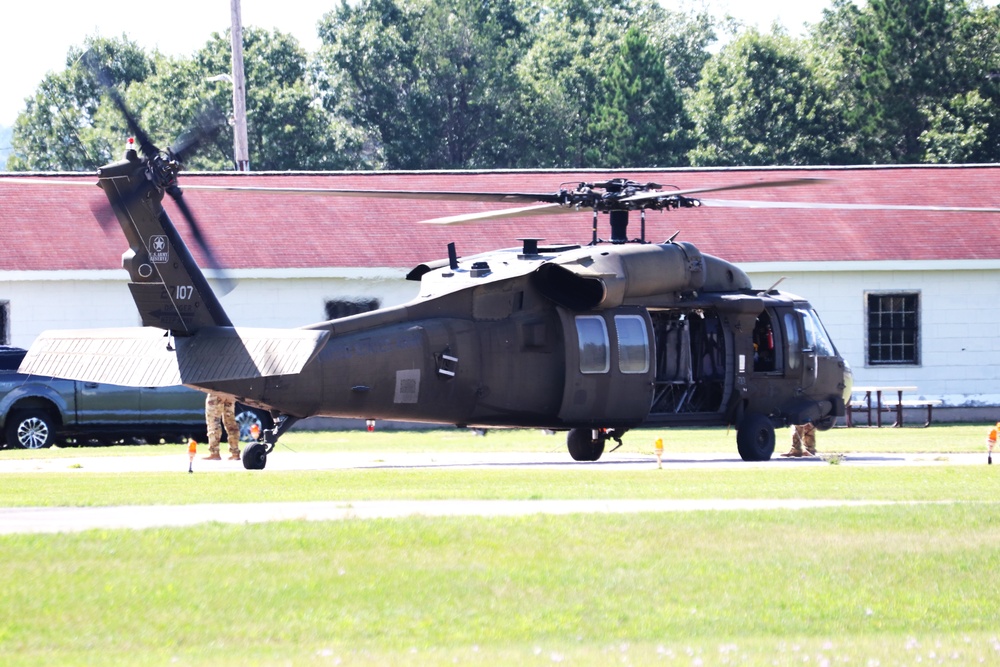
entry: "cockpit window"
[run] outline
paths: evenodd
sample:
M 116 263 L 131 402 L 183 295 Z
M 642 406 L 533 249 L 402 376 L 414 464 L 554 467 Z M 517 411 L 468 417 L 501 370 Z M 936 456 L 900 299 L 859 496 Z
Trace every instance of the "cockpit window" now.
M 608 330 L 604 318 L 597 316 L 576 316 L 576 323 L 579 345 L 580 369 L 581 373 L 607 373 L 610 368 L 610 360 Z
M 829 357 L 836 356 L 836 351 L 831 340 L 822 324 L 817 313 L 813 310 L 796 309 L 802 317 L 805 335 L 805 341 L 806 347 L 812 350 L 816 355 Z
M 783 316 L 786 341 L 787 359 L 787 367 L 788 371 L 794 371 L 798 370 L 800 363 L 802 346 L 800 340 L 800 336 L 797 316 L 790 312 L 785 312 Z

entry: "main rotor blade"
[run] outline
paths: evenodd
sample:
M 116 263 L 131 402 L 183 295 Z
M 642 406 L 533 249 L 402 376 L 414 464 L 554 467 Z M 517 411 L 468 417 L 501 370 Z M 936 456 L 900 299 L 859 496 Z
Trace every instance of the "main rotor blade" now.
M 55 185 L 84 186 L 92 188 L 99 187 L 96 181 L 74 180 L 64 179 L 57 176 L 50 178 L 22 177 L 0 177 L 0 183 L 39 185 L 44 185 L 51 186 Z
M 1000 213 L 1000 208 L 966 207 L 922 205 L 863 204 L 802 202 L 781 202 L 745 200 L 699 199 L 702 206 L 755 209 L 792 209 L 843 210 L 863 210 L 949 212 Z
M 820 178 L 799 178 L 774 181 L 751 182 L 733 185 L 706 187 L 675 191 L 661 190 L 641 193 L 620 200 L 626 202 L 641 201 L 673 196 L 684 196 L 706 192 L 716 192 L 749 189 L 786 187 L 806 185 L 815 185 L 830 181 L 832 179 Z
M 194 185 L 186 184 L 183 189 L 212 192 L 271 193 L 298 195 L 392 199 L 511 203 L 547 201 L 552 202 L 558 201 L 558 193 L 503 193 L 428 191 L 409 191 L 291 187 L 267 187 L 216 185 Z
M 203 235 L 200 228 L 191 211 L 184 200 L 180 188 L 175 186 L 166 190 L 176 204 L 187 222 L 195 240 L 203 252 L 209 267 L 216 270 L 220 285 L 219 290 L 220 295 L 228 294 L 235 286 L 234 281 L 225 272 L 208 242 Z
M 576 208 L 553 203 L 548 203 L 531 206 L 458 215 L 418 221 L 422 224 L 451 225 L 502 219 L 578 212 Z

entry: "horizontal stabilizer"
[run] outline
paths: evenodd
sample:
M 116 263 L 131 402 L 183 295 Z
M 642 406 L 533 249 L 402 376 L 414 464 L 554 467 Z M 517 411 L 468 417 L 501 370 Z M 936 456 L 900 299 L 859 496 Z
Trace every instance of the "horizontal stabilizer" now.
M 150 387 L 184 384 L 193 385 L 218 381 L 247 379 L 299 373 L 327 342 L 329 331 L 216 327 L 203 327 L 190 337 L 173 337 L 159 328 L 131 328 L 45 331 L 32 344 L 19 369 L 23 373 L 129 386 Z

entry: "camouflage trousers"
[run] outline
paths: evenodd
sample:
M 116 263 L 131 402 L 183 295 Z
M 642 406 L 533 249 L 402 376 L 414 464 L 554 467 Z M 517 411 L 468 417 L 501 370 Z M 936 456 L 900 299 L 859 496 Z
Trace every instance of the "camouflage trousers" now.
M 206 421 L 209 449 L 211 455 L 219 454 L 222 429 L 220 422 L 224 425 L 227 433 L 229 449 L 231 454 L 239 457 L 240 451 L 239 429 L 235 419 L 235 405 L 233 400 L 229 397 L 217 394 L 208 394 L 206 401 Z
M 797 452 L 807 452 L 811 454 L 816 454 L 815 433 L 815 426 L 812 424 L 804 424 L 802 425 L 794 425 L 792 429 L 792 451 Z

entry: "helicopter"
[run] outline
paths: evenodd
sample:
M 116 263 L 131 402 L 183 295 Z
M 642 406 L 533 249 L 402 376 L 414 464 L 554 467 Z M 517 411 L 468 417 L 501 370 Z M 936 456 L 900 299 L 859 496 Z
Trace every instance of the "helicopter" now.
M 544 244 L 540 238 L 523 238 L 520 246 L 461 257 L 452 243 L 446 257 L 418 265 L 406 277 L 421 283 L 418 296 L 408 303 L 292 329 L 235 327 L 162 205 L 164 197 L 172 197 L 211 267 L 221 270 L 179 188 L 178 173 L 209 129 L 201 127 L 164 152 L 154 145 L 112 88 L 109 92 L 133 133 L 123 159 L 98 168 L 97 180 L 129 245 L 122 259 L 142 327 L 43 332 L 31 346 L 20 372 L 131 386 L 183 385 L 232 396 L 243 404 L 270 411 L 275 423 L 241 453 L 245 469 L 263 469 L 280 436 L 301 418 L 324 416 L 453 424 L 460 427 L 527 427 L 566 432 L 567 451 L 575 461 L 599 461 L 609 440 L 620 446 L 627 431 L 639 427 L 736 425 L 737 450 L 744 461 L 768 461 L 774 452 L 776 427 L 808 423 L 827 430 L 845 413 L 853 377 L 808 300 L 773 288 L 758 290 L 742 269 L 673 236 L 660 244 L 646 241 L 645 211 L 674 211 L 701 205 L 698 195 L 725 190 L 804 185 L 816 179 L 797 179 L 682 190 L 620 178 L 584 183 L 568 183 L 549 193 L 462 192 L 189 186 L 200 189 L 526 204 L 520 207 L 427 220 L 437 224 L 458 224 L 504 218 L 590 211 L 593 219 L 589 243 Z M 640 235 L 629 239 L 630 215 L 640 214 Z M 606 214 L 612 235 L 599 239 L 598 220 Z
M 626 431 L 643 425 L 670 426 L 736 425 L 738 453 L 751 462 L 772 457 L 776 426 L 811 422 L 828 429 L 843 414 L 852 376 L 807 300 L 772 289 L 755 290 L 745 272 L 674 237 L 660 244 L 627 239 L 627 209 L 674 209 L 698 205 L 691 192 L 664 191 L 623 179 L 576 185 L 546 196 L 542 207 L 607 211 L 612 220 L 612 238 L 583 244 L 544 245 L 539 239 L 524 239 L 521 246 L 459 258 L 452 244 L 446 258 L 416 266 L 407 277 L 421 282 L 420 294 L 410 303 L 290 330 L 235 328 L 161 205 L 162 197 L 177 190 L 178 159 L 129 149 L 125 160 L 100 168 L 97 178 L 130 245 L 122 260 L 143 328 L 44 332 L 31 347 L 21 371 L 124 385 L 159 386 L 178 384 L 228 394 L 249 405 L 271 411 L 276 426 L 243 450 L 243 465 L 262 470 L 280 435 L 299 419 L 315 415 L 444 423 L 480 428 L 514 426 L 566 431 L 569 456 L 578 461 L 598 461 L 610 439 L 619 444 Z M 541 195 L 503 195 L 519 201 Z

